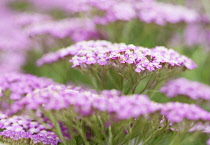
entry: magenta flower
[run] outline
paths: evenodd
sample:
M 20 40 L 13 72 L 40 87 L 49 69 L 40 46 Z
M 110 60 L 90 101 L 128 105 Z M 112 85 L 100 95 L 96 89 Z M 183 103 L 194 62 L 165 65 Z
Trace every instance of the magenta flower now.
M 161 114 L 165 116 L 170 122 L 174 123 L 178 123 L 184 121 L 186 118 L 186 120 L 195 121 L 195 122 L 198 121 L 198 122 L 201 121 L 201 122 L 203 121 L 208 122 L 210 119 L 210 113 L 207 111 L 199 107 L 194 104 L 189 104 L 174 102 L 168 102 L 170 103 L 163 104 L 163 107 L 161 111 Z
M 44 144 L 57 145 L 60 141 L 57 135 L 55 135 L 55 133 L 51 131 L 48 130 L 53 128 L 48 125 L 44 126 L 45 125 L 42 125 L 38 122 L 26 116 L 12 116 L 14 117 L 5 118 L 7 117 L 1 118 L 0 119 L 0 129 L 4 129 L 3 130 L 0 134 L 1 137 L 10 138 L 16 140 L 21 142 L 19 143 L 23 143 L 24 142 L 23 138 L 26 141 L 30 142 L 31 139 L 35 144 L 40 142 Z M 23 142 L 20 141 L 22 140 Z
M 162 93 L 166 94 L 166 96 L 171 98 L 175 97 L 179 95 L 182 95 L 190 98 L 194 100 L 202 99 L 207 100 L 209 100 L 210 98 L 210 87 L 204 84 L 197 82 L 185 79 L 186 78 L 179 78 L 175 80 L 172 80 L 166 83 L 160 90 Z
M 98 32 L 97 32 L 95 24 L 89 19 L 81 18 L 73 18 L 69 19 L 65 19 L 58 21 L 47 21 L 40 23 L 35 23 L 25 28 L 26 33 L 30 36 L 45 35 L 49 35 L 58 39 L 64 39 L 62 38 L 70 37 L 73 41 L 77 42 L 78 41 L 92 39 L 98 38 Z
M 171 49 L 166 49 L 168 48 L 158 46 L 152 49 L 149 49 L 132 45 L 119 44 L 115 43 L 113 44 L 109 42 L 101 40 L 103 41 L 85 41 L 77 43 L 69 47 L 59 50 L 56 52 L 47 54 L 37 61 L 37 65 L 42 65 L 45 63 L 51 63 L 60 59 L 64 59 L 66 57 L 73 57 L 69 60 L 73 65 L 73 67 L 87 67 L 91 64 L 105 65 L 109 65 L 113 67 L 119 64 L 128 64 L 132 65 L 136 67 L 134 70 L 139 73 L 144 70 L 153 71 L 162 68 L 165 63 L 166 63 L 172 66 L 180 66 L 185 67 L 188 69 L 192 69 L 196 67 L 196 66 L 192 60 L 186 57 L 179 54 L 175 51 Z
M 0 71 L 1 73 L 12 72 L 20 72 L 22 71 L 22 67 L 26 62 L 26 57 L 25 53 L 21 51 L 21 52 L 12 51 L 8 50 L 4 51 L 3 50 L 0 54 L 0 67 L 1 67 Z M 8 58 L 12 58 L 13 59 L 8 59 Z
M 168 23 L 177 23 L 181 22 L 190 23 L 194 22 L 199 19 L 199 16 L 197 12 L 195 11 L 182 6 L 175 5 L 157 2 L 145 2 L 141 3 L 137 3 L 138 15 L 139 19 L 147 23 L 155 23 L 159 25 L 164 25 Z
M 49 15 L 47 15 L 36 13 L 30 13 L 32 14 L 28 13 L 19 13 L 15 15 L 15 23 L 18 25 L 23 27 L 29 25 L 37 23 L 42 23 L 48 21 L 52 19 Z
M 154 23 L 158 25 L 165 25 L 168 23 L 172 23 L 172 24 L 181 22 L 190 23 L 197 21 L 199 18 L 199 14 L 195 11 L 187 8 L 183 6 L 169 4 L 153 1 L 142 1 L 144 0 L 138 1 L 125 1 L 127 0 L 121 1 L 117 1 L 109 0 L 107 1 L 103 1 L 103 3 L 99 2 L 93 2 L 89 4 L 92 5 L 92 6 L 104 12 L 104 16 L 96 16 L 95 19 L 96 23 L 105 25 L 111 22 L 122 21 L 131 21 L 135 19 L 139 19 L 141 21 L 148 23 Z M 121 10 L 124 9 L 124 11 Z
M 0 82 L 1 94 L 0 99 L 3 100 L 5 100 L 0 103 L 1 105 L 1 109 L 3 109 L 2 111 L 6 112 L 8 111 L 10 106 L 11 106 L 11 100 L 14 101 L 16 101 L 20 99 L 25 96 L 29 93 L 39 88 L 43 88 L 55 83 L 50 79 L 33 76 L 34 75 L 15 73 L 5 73 L 0 76 Z
M 22 31 L 21 27 L 20 27 L 16 24 L 14 20 L 15 18 L 15 14 L 5 6 L 3 9 L 1 7 L 0 14 L 1 19 L 0 24 L 0 29 L 1 33 L 0 38 L 0 50 L 7 51 L 9 50 L 16 51 L 20 52 L 18 51 L 28 50 L 31 46 L 31 42 L 27 35 Z
M 208 139 L 206 143 L 208 145 L 210 145 L 210 139 Z
M 12 108 L 14 112 L 24 108 L 29 109 L 37 109 L 41 107 L 47 110 L 60 110 L 69 108 L 70 106 L 74 106 L 74 111 L 80 115 L 84 116 L 93 114 L 98 111 L 101 112 L 107 112 L 111 116 L 117 119 L 124 119 L 135 118 L 143 115 L 143 116 L 161 110 L 161 105 L 153 102 L 148 99 L 147 96 L 142 95 L 120 96 L 119 98 L 119 92 L 114 90 L 110 91 L 103 91 L 98 95 L 88 91 L 77 91 L 73 89 L 68 89 L 67 87 L 55 86 L 49 86 L 48 88 L 42 89 L 37 90 L 32 93 L 28 94 L 25 98 L 23 98 L 19 101 L 15 102 Z

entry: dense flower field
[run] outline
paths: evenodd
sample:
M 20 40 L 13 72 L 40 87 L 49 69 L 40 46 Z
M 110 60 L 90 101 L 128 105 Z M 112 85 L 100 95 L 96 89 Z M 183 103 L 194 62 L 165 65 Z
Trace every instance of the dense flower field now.
M 210 3 L 206 0 L 98 0 L 1 0 L 0 5 L 0 144 L 9 145 L 206 145 L 210 145 Z

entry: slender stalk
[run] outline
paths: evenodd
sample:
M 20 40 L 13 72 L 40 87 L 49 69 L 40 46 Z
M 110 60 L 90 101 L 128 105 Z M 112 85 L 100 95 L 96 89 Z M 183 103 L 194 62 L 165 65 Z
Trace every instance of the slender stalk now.
M 89 143 L 86 137 L 86 135 L 84 131 L 82 129 L 81 121 L 79 124 L 79 121 L 75 121 L 76 124 L 75 127 L 82 138 L 85 145 L 89 145 Z
M 147 89 L 150 84 L 152 77 L 152 75 L 149 80 L 143 89 L 139 94 L 141 94 Z
M 113 142 L 113 140 L 112 129 L 110 125 L 108 129 L 109 133 L 109 145 L 114 145 Z
M 54 118 L 51 111 L 46 111 L 48 112 L 44 111 L 47 113 L 45 113 L 49 118 L 52 122 L 56 130 L 56 134 L 57 133 L 59 137 L 62 141 L 64 145 L 67 145 L 64 139 L 60 126 L 56 120 Z

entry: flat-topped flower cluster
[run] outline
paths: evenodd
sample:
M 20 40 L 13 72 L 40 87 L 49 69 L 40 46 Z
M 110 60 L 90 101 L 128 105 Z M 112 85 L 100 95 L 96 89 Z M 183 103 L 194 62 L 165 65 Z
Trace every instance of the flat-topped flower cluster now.
M 81 71 L 85 75 L 90 75 L 92 79 L 91 82 L 94 85 L 94 80 L 98 81 L 99 87 L 93 86 L 97 89 L 101 90 L 106 89 L 116 89 L 120 90 L 125 94 L 129 94 L 129 92 L 135 93 L 137 87 L 142 80 L 150 76 L 159 77 L 166 78 L 177 74 L 187 69 L 193 69 L 197 66 L 191 59 L 171 49 L 168 49 L 162 46 L 158 46 L 154 48 L 150 49 L 149 48 L 132 45 L 127 45 L 123 43 L 112 43 L 108 41 L 102 40 L 98 40 L 96 41 L 82 41 L 70 46 L 66 48 L 61 49 L 55 52 L 52 52 L 45 55 L 37 61 L 37 65 L 40 66 L 44 64 L 50 64 L 56 62 L 66 63 L 71 62 L 67 65 L 72 66 L 72 67 Z M 115 76 L 120 80 L 124 81 L 130 85 L 130 91 L 126 85 L 127 84 L 122 84 L 122 87 L 117 86 L 112 77 L 115 70 Z M 154 80 L 148 80 L 147 88 L 154 87 L 162 80 L 151 78 L 149 78 Z M 146 89 L 142 89 L 142 91 L 138 90 L 138 92 L 142 92 Z M 109 87 L 111 83 L 113 87 Z M 114 80 L 118 80 L 116 78 Z
M 118 119 L 127 119 L 137 117 L 158 111 L 162 106 L 149 100 L 146 96 L 142 95 L 138 95 L 124 96 L 113 95 L 111 92 L 107 93 L 106 91 L 106 96 L 102 91 L 102 94 L 98 95 L 89 91 L 79 91 L 72 89 L 68 89 L 68 87 L 56 86 L 49 86 L 48 88 L 40 89 L 33 92 L 29 94 L 24 98 L 17 102 L 12 106 L 16 109 L 11 110 L 17 111 L 26 107 L 26 109 L 37 109 L 42 107 L 46 110 L 59 110 L 66 109 L 71 106 L 74 106 L 74 110 L 81 115 L 92 115 L 98 111 L 104 112 L 108 112 L 111 116 L 112 113 Z
M 194 100 L 202 99 L 205 100 L 209 100 L 210 98 L 210 86 L 194 81 L 188 80 L 184 78 L 179 78 L 175 80 L 171 80 L 166 83 L 160 90 L 160 92 L 164 93 L 168 97 L 172 98 L 180 95 L 188 97 Z
M 32 0 L 32 2 L 40 8 L 47 10 L 46 8 L 57 9 L 55 8 L 72 13 L 86 13 L 91 14 L 92 11 L 95 11 L 99 13 L 103 13 L 103 16 L 97 15 L 93 17 L 96 23 L 101 24 L 107 24 L 111 22 L 120 21 L 131 21 L 134 19 L 138 19 L 141 21 L 148 23 L 154 23 L 160 25 L 164 25 L 168 23 L 177 23 L 181 22 L 190 23 L 195 21 L 200 17 L 195 11 L 185 7 L 179 5 L 175 5 L 164 3 L 153 1 L 146 1 L 142 0 L 138 1 L 134 0 L 92 0 L 86 1 L 88 0 L 82 0 L 78 1 L 72 0 L 70 5 L 67 0 L 63 0 L 58 2 L 56 1 L 51 1 L 47 0 L 43 3 L 42 1 L 38 0 L 36 1 Z M 54 4 L 57 3 L 57 5 Z
M 42 77 L 38 77 L 33 75 L 28 74 L 14 73 L 5 73 L 0 76 L 0 87 L 1 89 L 0 94 L 0 98 L 1 102 L 0 103 L 0 107 L 1 111 L 5 112 L 5 113 L 9 110 L 13 103 L 14 102 L 21 99 L 21 98 L 26 96 L 29 93 L 39 88 L 43 88 L 48 86 L 52 84 L 56 84 L 53 80 Z
M 85 68 L 94 64 L 101 65 L 110 65 L 114 67 L 120 64 L 124 65 L 129 64 L 134 67 L 135 71 L 139 73 L 144 70 L 153 71 L 161 68 L 168 64 L 171 67 L 175 66 L 179 66 L 184 67 L 188 69 L 192 69 L 196 67 L 193 61 L 185 56 L 181 55 L 175 51 L 161 46 L 158 46 L 152 49 L 145 48 L 132 45 L 127 45 L 122 43 L 116 44 L 118 43 L 111 43 L 107 41 L 82 41 L 84 42 L 79 42 L 69 47 L 60 50 L 56 52 L 47 54 L 38 60 L 37 64 L 42 65 L 46 63 L 51 63 L 68 56 L 73 57 L 69 60 L 73 64 L 72 67 L 80 67 Z
M 64 130 L 70 131 L 71 138 L 82 134 L 80 129 L 84 129 L 86 135 L 94 136 L 96 132 L 92 133 L 85 129 L 86 128 L 93 130 L 95 126 L 88 122 L 89 118 L 94 125 L 99 123 L 105 127 L 100 128 L 102 132 L 106 132 L 111 127 L 120 126 L 122 132 L 127 132 L 123 134 L 126 135 L 128 132 L 125 126 L 130 126 L 130 130 L 135 130 L 131 125 L 133 124 L 138 125 L 138 123 L 146 125 L 149 123 L 159 122 L 157 126 L 157 131 L 160 127 L 163 129 L 175 128 L 179 123 L 190 122 L 191 127 L 186 130 L 188 131 L 192 131 L 193 127 L 200 123 L 204 125 L 210 121 L 210 113 L 207 111 L 193 104 L 180 103 L 176 102 L 162 103 L 157 103 L 150 100 L 147 95 L 134 94 L 130 95 L 123 95 L 120 91 L 114 90 L 105 90 L 98 92 L 94 90 L 84 89 L 81 87 L 62 85 L 47 79 L 35 77 L 31 75 L 17 74 L 11 74 L 8 78 L 9 74 L 5 74 L 2 80 L 2 87 L 13 90 L 9 86 L 18 82 L 27 86 L 31 86 L 31 90 L 27 92 L 23 95 L 25 89 L 22 89 L 22 97 L 17 99 L 12 105 L 8 114 L 0 114 L 0 126 L 3 130 L 0 134 L 2 139 L 8 142 L 12 139 L 16 140 L 21 143 L 32 142 L 36 143 L 41 142 L 44 144 L 52 144 L 50 145 L 58 144 L 59 141 L 69 141 L 69 137 L 64 138 L 63 136 L 66 136 L 66 132 L 59 132 L 58 126 Z M 47 119 L 49 123 L 44 125 L 30 118 L 23 116 L 7 116 L 19 112 L 19 113 L 24 112 L 24 110 L 30 111 L 33 114 L 38 117 L 37 110 L 41 111 L 40 113 Z M 76 120 L 80 121 L 84 126 L 82 127 L 78 124 Z M 62 128 L 62 124 L 63 124 L 69 127 Z M 164 126 L 161 122 L 165 122 L 165 123 L 168 127 Z M 56 135 L 51 131 L 53 128 L 57 135 Z M 3 96 L 6 91 L 1 91 Z M 67 124 L 73 123 L 71 127 Z M 170 126 L 168 126 L 166 122 L 170 123 Z M 110 137 L 106 133 L 105 136 Z M 31 79 L 28 79 L 29 75 Z M 125 124 L 121 124 L 123 121 Z M 187 129 L 184 126 L 183 129 Z M 91 138 L 88 139 L 93 141 Z
M 114 90 L 98 93 L 86 90 L 80 89 L 75 89 L 70 87 L 58 85 L 52 85 L 46 88 L 36 90 L 20 100 L 15 102 L 11 108 L 14 113 L 25 108 L 28 110 L 35 110 L 41 108 L 45 110 L 61 110 L 70 108 L 74 111 L 79 115 L 84 116 L 90 116 L 96 114 L 99 112 L 107 112 L 109 115 L 118 120 L 126 120 L 132 118 L 138 118 L 138 117 L 160 112 L 160 115 L 164 115 L 170 122 L 180 122 L 185 120 L 183 119 L 194 121 L 210 121 L 210 113 L 193 104 L 189 104 L 174 102 L 164 104 L 158 103 L 152 101 L 145 95 L 119 95 L 119 92 Z
M 63 19 L 58 21 L 48 20 L 49 21 L 46 20 L 42 22 L 36 23 L 35 22 L 30 25 L 24 29 L 27 35 L 32 36 L 48 35 L 55 38 L 60 39 L 66 38 L 67 37 L 71 38 L 74 42 L 91 39 L 94 39 L 99 38 L 99 35 L 97 31 L 95 23 L 93 23 L 90 19 L 86 18 L 70 18 L 68 19 Z M 25 22 L 26 23 L 27 23 L 26 19 Z M 30 21 L 34 21 L 36 20 L 32 20 Z M 24 23 L 24 22 L 25 21 L 21 22 Z
M 36 76 L 28 74 L 14 73 L 5 73 L 0 76 L 0 84 L 2 93 L 7 90 L 10 91 L 9 95 L 12 100 L 17 100 L 36 89 L 46 87 L 49 85 L 54 83 L 51 79 L 43 78 L 45 77 L 40 78 Z M 3 97 L 3 94 L 1 94 L 1 97 Z
M 146 1 L 116 1 L 110 0 L 105 2 L 106 4 L 107 5 L 102 5 L 102 3 L 98 2 L 94 2 L 89 5 L 91 5 L 102 11 L 104 11 L 105 15 L 101 17 L 99 16 L 95 18 L 96 23 L 103 24 L 107 24 L 111 22 L 120 21 L 130 21 L 136 19 L 138 19 L 143 22 L 148 23 L 154 23 L 158 25 L 165 25 L 168 23 L 173 23 L 171 24 L 183 22 L 186 23 L 191 23 L 199 19 L 199 16 L 195 11 L 182 6 L 169 4 L 166 3 Z M 121 11 L 122 9 L 126 9 L 126 11 Z
M 16 143 L 19 144 L 29 144 L 33 142 L 35 144 L 40 142 L 44 144 L 57 145 L 59 141 L 59 139 L 57 135 L 52 131 L 49 130 L 52 129 L 52 125 L 48 124 L 44 125 L 41 125 L 40 122 L 36 121 L 35 121 L 28 116 L 17 116 L 7 117 L 5 115 L 3 119 L 1 116 L 0 121 L 0 129 L 4 130 L 1 132 L 0 133 L 1 138 L 6 141 L 9 142 L 9 137 L 11 141 L 12 144 L 12 139 L 18 142 Z M 1 114 L 2 117 L 5 114 Z
M 168 102 L 170 103 L 166 103 L 162 109 L 162 115 L 163 115 L 171 122 L 180 122 L 184 120 L 184 119 L 194 121 L 207 121 L 207 123 L 210 119 L 210 113 L 208 111 L 204 110 L 203 109 L 199 107 L 194 104 L 190 104 L 174 102 Z

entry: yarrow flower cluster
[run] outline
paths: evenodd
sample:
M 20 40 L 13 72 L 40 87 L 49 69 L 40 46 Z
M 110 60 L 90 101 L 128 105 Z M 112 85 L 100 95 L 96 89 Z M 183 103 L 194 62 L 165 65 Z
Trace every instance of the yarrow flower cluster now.
M 89 5 L 91 5 L 104 12 L 105 13 L 104 16 L 96 16 L 94 17 L 94 21 L 98 24 L 106 25 L 106 24 L 117 21 L 130 21 L 136 18 L 137 17 L 136 10 L 133 4 L 134 3 L 129 2 L 109 1 L 102 1 L 106 4 L 103 5 L 102 6 L 100 2 L 93 2 Z M 126 11 L 122 11 L 123 8 Z
M 158 25 L 164 25 L 167 23 L 177 23 L 181 22 L 190 23 L 196 21 L 199 17 L 197 13 L 194 11 L 185 7 L 176 5 L 162 3 L 154 1 L 148 1 L 140 0 L 142 1 L 130 0 L 88 0 L 90 1 L 84 0 L 77 1 L 75 0 L 71 0 L 71 4 L 68 4 L 66 0 L 52 2 L 48 0 L 44 1 L 46 2 L 44 3 L 41 1 L 36 1 L 32 0 L 32 2 L 38 5 L 38 7 L 53 8 L 58 8 L 71 13 L 78 13 L 78 12 L 91 14 L 91 11 L 98 11 L 104 15 L 100 16 L 94 15 L 95 22 L 99 24 L 107 24 L 111 22 L 119 21 L 131 21 L 135 19 L 139 19 L 141 21 L 148 23 L 154 23 Z M 123 9 L 124 11 L 121 10 Z
M 167 23 L 177 23 L 181 22 L 190 23 L 194 22 L 199 19 L 199 15 L 193 10 L 187 9 L 186 7 L 175 5 L 164 3 L 156 2 L 150 3 L 152 2 L 143 2 L 145 3 L 141 3 L 137 4 L 138 13 L 138 17 L 143 21 L 147 23 L 149 23 L 153 22 L 159 25 L 164 25 Z
M 187 24 L 184 30 L 184 34 L 175 33 L 171 40 L 171 45 L 176 46 L 181 44 L 182 45 L 189 48 L 194 48 L 198 46 L 201 46 L 199 47 L 204 48 L 205 51 L 209 52 L 210 50 L 209 48 L 210 44 L 210 28 L 209 30 L 210 22 L 210 18 L 208 15 L 204 14 L 199 14 L 201 15 L 198 20 L 192 23 Z M 198 7 L 200 7 L 199 5 Z
M 153 102 L 148 99 L 147 96 L 141 95 L 119 96 L 119 92 L 114 90 L 110 91 L 103 92 L 100 94 L 95 94 L 91 92 L 87 91 L 79 91 L 72 89 L 68 89 L 68 87 L 54 86 L 53 85 L 46 88 L 36 90 L 32 93 L 28 94 L 25 98 L 23 98 L 19 101 L 15 102 L 11 109 L 14 111 L 22 110 L 25 106 L 26 109 L 37 109 L 42 107 L 46 110 L 59 110 L 66 109 L 71 106 L 74 106 L 74 110 L 81 115 L 92 115 L 95 111 L 108 112 L 112 117 L 112 113 L 118 119 L 126 119 L 138 117 L 142 115 L 146 115 L 160 110 L 161 105 Z
M 0 52 L 0 67 L 1 67 L 0 71 L 1 73 L 12 72 L 20 72 L 23 70 L 21 69 L 24 64 L 25 64 L 26 60 L 26 54 L 25 54 L 22 52 L 15 52 L 11 51 L 7 50 L 9 51 L 4 51 Z M 12 58 L 13 59 L 8 59 L 8 58 Z
M 55 83 L 51 79 L 43 78 L 39 77 L 41 78 L 28 74 L 14 73 L 5 73 L 0 76 L 0 80 L 1 92 L 0 98 L 1 100 L 3 99 L 4 101 L 0 103 L 1 105 L 1 109 L 3 109 L 3 111 L 6 111 L 11 104 L 11 100 L 15 101 L 20 99 L 26 95 L 27 94 L 39 88 L 43 88 Z
M 25 28 L 26 33 L 30 36 L 45 35 L 49 35 L 58 39 L 62 39 L 68 37 L 69 37 L 74 41 L 76 42 L 79 41 L 91 39 L 95 39 L 99 37 L 99 35 L 96 29 L 96 27 L 94 23 L 89 19 L 81 18 L 72 18 L 68 19 L 64 19 L 59 21 L 47 21 L 40 23 L 35 23 Z
M 60 141 L 58 137 L 54 132 L 50 131 L 51 128 L 52 130 L 52 126 L 50 125 L 42 125 L 38 122 L 33 120 L 29 117 L 25 116 L 11 116 L 13 117 L 8 117 L 0 118 L 0 129 L 4 130 L 1 133 L 0 131 L 0 136 L 1 140 L 3 140 L 7 142 L 11 142 L 8 140 L 11 139 L 15 140 L 21 144 L 30 144 L 32 140 L 33 144 L 40 143 L 40 142 L 44 144 L 57 145 L 59 141 Z
M 71 56 L 70 62 L 73 64 L 72 67 L 81 67 L 85 68 L 94 64 L 100 65 L 102 66 L 106 65 L 110 65 L 114 67 L 119 64 L 124 65 L 129 64 L 135 66 L 134 70 L 139 73 L 144 70 L 153 71 L 162 68 L 166 64 L 172 66 L 179 66 L 184 67 L 188 69 L 192 69 L 196 67 L 196 66 L 192 60 L 186 57 L 179 54 L 175 51 L 161 46 L 158 46 L 152 49 L 145 48 L 132 45 L 128 45 L 121 43 L 120 44 L 114 43 L 113 44 L 107 41 L 85 41 L 77 43 L 69 47 L 60 50 L 54 53 L 50 53 L 38 60 L 37 64 L 42 65 L 46 63 L 51 63 L 58 60 L 68 56 Z
M 30 40 L 28 37 L 14 21 L 15 17 L 11 11 L 5 5 L 2 9 L 1 7 L 0 14 L 1 19 L 0 24 L 0 29 L 1 33 L 0 38 L 0 50 L 4 50 L 5 51 L 10 50 L 15 51 L 26 50 L 30 48 L 31 44 Z
M 178 123 L 184 120 L 184 119 L 192 121 L 203 121 L 208 122 L 210 119 L 210 113 L 207 111 L 199 107 L 194 104 L 189 104 L 174 102 L 171 102 L 164 104 L 161 111 L 161 114 L 165 116 L 169 121 L 174 123 Z
M 0 29 L 1 33 L 0 38 L 0 50 L 5 50 L 3 51 L 9 50 L 18 51 L 22 50 L 26 50 L 30 48 L 31 43 L 29 38 L 28 37 L 19 27 L 14 24 L 13 19 L 12 17 L 8 16 L 8 18 L 3 18 L 0 23 Z
M 0 83 L 2 90 L 2 91 L 6 91 L 8 89 L 11 91 L 10 98 L 16 100 L 20 99 L 23 96 L 21 95 L 25 95 L 31 92 L 36 89 L 46 87 L 54 83 L 51 79 L 43 78 L 39 77 L 41 78 L 28 74 L 12 73 L 6 73 L 0 76 Z
M 35 115 L 37 109 L 40 109 L 44 115 L 52 121 L 54 126 L 56 126 L 56 122 L 60 122 L 68 126 L 68 130 L 72 130 L 70 134 L 72 140 L 75 137 L 79 137 L 83 134 L 81 131 L 82 129 L 86 137 L 86 138 L 80 139 L 84 141 L 87 139 L 88 141 L 98 142 L 91 138 L 96 137 L 101 135 L 100 131 L 105 135 L 102 137 L 108 138 L 107 131 L 109 127 L 114 126 L 118 123 L 122 134 L 125 135 L 127 134 L 126 128 L 131 126 L 133 120 L 137 122 L 140 120 L 144 121 L 149 120 L 149 122 L 152 122 L 150 117 L 154 115 L 161 116 L 157 113 L 161 111 L 162 105 L 154 102 L 148 99 L 147 95 L 131 95 L 127 96 L 121 95 L 119 91 L 113 90 L 109 91 L 107 90 L 97 93 L 91 91 L 85 90 L 76 90 L 63 86 L 57 85 L 53 85 L 46 88 L 36 90 L 20 100 L 15 102 L 11 108 L 12 113 L 22 110 L 35 111 L 34 113 Z M 101 128 L 95 128 L 100 122 Z M 120 124 L 123 121 L 127 122 L 125 127 L 125 124 Z M 98 134 L 94 131 L 97 129 L 99 132 Z M 78 121 L 82 123 L 81 127 Z M 158 122 L 158 120 L 154 120 L 152 121 Z M 58 133 L 58 128 L 55 132 Z M 67 125 L 72 124 L 69 126 Z
M 184 33 L 184 42 L 187 46 L 191 47 L 196 46 L 200 46 L 206 50 L 206 51 L 210 51 L 209 47 L 210 45 L 209 41 L 210 39 L 210 31 L 209 27 L 210 23 L 210 18 L 208 17 L 204 18 L 203 18 L 199 21 L 195 23 L 189 24 L 187 26 Z M 202 20 L 203 19 L 205 20 Z M 204 21 L 206 22 L 203 22 Z
M 48 15 L 41 14 L 37 13 L 19 13 L 15 15 L 15 23 L 20 26 L 22 27 L 26 27 L 25 26 L 37 23 L 41 23 L 52 20 L 52 18 Z
M 131 21 L 135 19 L 139 19 L 141 21 L 148 23 L 154 23 L 158 25 L 165 25 L 168 23 L 172 23 L 172 24 L 181 22 L 190 23 L 194 22 L 199 19 L 199 15 L 195 11 L 182 6 L 163 3 L 159 2 L 151 1 L 125 1 L 127 0 L 121 1 L 115 1 L 111 0 L 105 1 L 101 0 L 104 2 L 98 1 L 93 1 L 88 4 L 104 12 L 104 16 L 96 16 L 95 19 L 96 23 L 103 24 L 107 24 L 111 22 L 120 21 L 118 20 L 125 21 Z M 123 8 L 126 11 L 122 11 Z
M 143 47 L 132 45 L 127 45 L 123 43 L 112 43 L 108 41 L 103 40 L 99 40 L 95 41 L 82 41 L 77 43 L 73 45 L 45 55 L 37 61 L 37 65 L 40 66 L 44 64 L 49 64 L 63 59 L 65 63 L 68 59 L 73 68 L 79 69 L 79 70 L 86 75 L 88 73 L 92 78 L 91 82 L 94 86 L 93 78 L 102 85 L 94 88 L 101 90 L 106 89 L 110 89 L 110 83 L 112 85 L 111 89 L 117 89 L 121 91 L 125 94 L 129 94 L 132 89 L 132 93 L 135 93 L 137 87 L 141 81 L 149 76 L 154 75 L 152 76 L 158 75 L 158 77 L 162 76 L 163 79 L 181 72 L 187 69 L 193 69 L 197 66 L 193 61 L 185 56 L 181 55 L 172 49 L 168 49 L 162 46 L 158 46 L 154 48 L 150 49 Z M 129 84 L 130 89 L 129 91 L 126 85 L 122 84 L 122 87 L 116 86 L 115 83 L 109 74 L 113 73 L 114 70 L 118 76 L 120 80 L 125 80 L 125 83 Z M 149 80 L 148 83 L 147 88 L 151 87 L 155 87 L 159 82 L 159 80 L 153 78 L 153 80 Z M 141 94 L 146 89 L 142 89 L 142 91 L 138 90 Z
M 30 93 L 19 101 L 15 102 L 12 108 L 12 111 L 19 111 L 23 109 L 32 110 L 41 109 L 46 116 L 48 111 L 54 112 L 54 119 L 66 123 L 66 121 L 74 120 L 74 113 L 76 113 L 77 119 L 81 119 L 86 117 L 90 117 L 90 118 L 94 115 L 99 115 L 103 118 L 104 113 L 109 116 L 108 119 L 105 119 L 104 125 L 109 124 L 116 123 L 120 121 L 132 119 L 136 120 L 140 118 L 148 119 L 153 114 L 159 116 L 159 120 L 163 116 L 173 125 L 180 122 L 189 121 L 193 123 L 202 123 L 209 122 L 210 118 L 210 113 L 193 104 L 189 104 L 173 102 L 167 103 L 166 104 L 156 103 L 148 99 L 147 95 L 120 95 L 118 91 L 104 91 L 101 93 L 93 93 L 89 91 L 80 89 L 76 90 L 64 86 L 54 85 L 42 89 L 38 89 L 31 93 Z M 59 114 L 65 114 L 65 118 L 58 118 Z M 58 111 L 56 114 L 56 110 Z M 70 117 L 72 114 L 72 118 Z
M 172 98 L 177 96 L 180 95 L 188 97 L 194 100 L 202 99 L 205 100 L 209 100 L 210 98 L 210 87 L 201 83 L 185 79 L 186 78 L 179 78 L 175 80 L 171 80 L 164 85 L 160 90 L 160 92 L 164 93 L 168 97 Z

